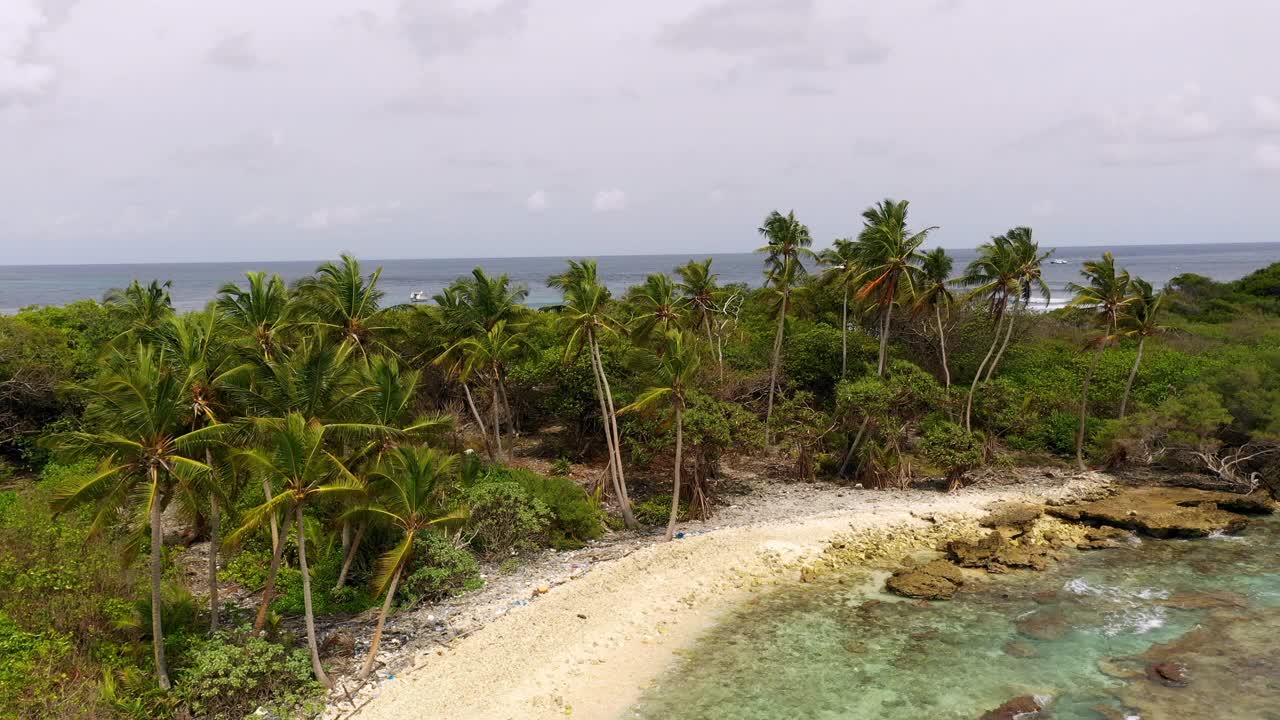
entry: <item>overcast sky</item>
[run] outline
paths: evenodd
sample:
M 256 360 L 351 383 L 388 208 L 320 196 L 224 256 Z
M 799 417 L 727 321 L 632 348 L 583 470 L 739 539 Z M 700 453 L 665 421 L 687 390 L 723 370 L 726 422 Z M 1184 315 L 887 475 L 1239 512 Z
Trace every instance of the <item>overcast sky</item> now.
M 794 208 L 821 244 L 856 231 L 860 210 L 884 196 L 911 199 L 913 223 L 942 226 L 935 239 L 946 246 L 971 246 L 1016 224 L 1032 224 L 1043 244 L 1280 241 L 1280 3 L 1273 0 L 644 0 L 0 0 L 0 263 L 314 259 L 348 249 L 369 258 L 746 251 L 758 245 L 755 229 L 768 210 Z

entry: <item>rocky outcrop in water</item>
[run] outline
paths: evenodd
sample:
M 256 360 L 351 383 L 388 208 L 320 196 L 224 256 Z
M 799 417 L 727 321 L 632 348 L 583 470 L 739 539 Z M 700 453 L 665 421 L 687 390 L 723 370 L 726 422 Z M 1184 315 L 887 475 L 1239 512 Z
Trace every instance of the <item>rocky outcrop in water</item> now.
M 1236 533 L 1249 523 L 1244 514 L 1272 513 L 1274 504 L 1264 498 L 1184 488 L 1156 487 L 1127 489 L 1103 499 L 1048 508 L 1049 514 L 1066 520 L 1133 530 L 1156 538 L 1181 538 L 1204 537 L 1216 533 Z
M 1112 549 L 1121 547 L 1133 538 L 1133 534 L 1129 531 L 1119 528 L 1104 526 L 1088 530 L 1085 534 L 1084 540 L 1077 544 L 1077 549 L 1084 550 Z
M 1012 699 L 1004 703 L 997 708 L 982 715 L 980 720 L 1033 720 L 1043 717 L 1044 706 L 1036 696 L 1024 695 Z
M 1048 548 L 1014 543 L 998 527 L 979 541 L 957 540 L 949 542 L 946 547 L 947 557 L 956 564 L 962 567 L 985 569 L 989 572 L 1006 572 L 1010 569 L 1019 568 L 1038 570 L 1045 570 L 1052 559 Z
M 886 588 L 891 592 L 909 598 L 936 600 L 947 600 L 952 598 L 957 590 L 965 583 L 963 572 L 955 566 L 942 560 L 936 560 L 918 567 L 905 568 L 893 574 L 886 583 Z

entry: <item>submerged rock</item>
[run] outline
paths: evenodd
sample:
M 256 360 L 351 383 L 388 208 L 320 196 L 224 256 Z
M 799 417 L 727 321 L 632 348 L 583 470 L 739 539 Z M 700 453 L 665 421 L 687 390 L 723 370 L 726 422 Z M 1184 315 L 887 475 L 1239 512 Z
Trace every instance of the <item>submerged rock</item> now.
M 1004 703 L 997 708 L 987 712 L 981 716 L 980 720 L 1031 720 L 1043 717 L 1044 706 L 1036 696 L 1024 695 L 1012 699 Z
M 1105 499 L 1050 508 L 1048 512 L 1053 516 L 1068 520 L 1128 529 L 1159 538 L 1188 537 L 1204 537 L 1217 532 L 1235 533 L 1243 529 L 1249 521 L 1239 512 L 1268 513 L 1274 509 L 1270 502 L 1259 498 L 1185 488 L 1157 487 L 1143 487 L 1125 490 Z
M 1189 676 L 1187 666 L 1181 662 L 1174 661 L 1154 663 L 1147 668 L 1147 674 L 1149 678 L 1168 687 L 1186 687 L 1189 683 Z
M 1163 604 L 1167 607 L 1185 610 L 1200 610 L 1230 608 L 1246 608 L 1250 604 L 1247 596 L 1241 594 L 1223 590 L 1176 594 L 1164 600 Z
M 1084 540 L 1077 545 L 1078 549 L 1083 550 L 1111 549 L 1121 547 L 1134 536 L 1130 531 L 1110 526 L 1103 526 L 1098 528 L 1090 529 L 1086 534 Z
M 1061 639 L 1071 631 L 1072 627 L 1065 613 L 1060 608 L 1044 608 L 1031 613 L 1016 622 L 1018 632 L 1029 638 L 1045 641 L 1053 641 Z
M 1027 658 L 1038 657 L 1040 653 L 1035 647 L 1027 643 L 1016 641 L 1011 641 L 1005 644 L 1003 649 L 1006 655 L 1019 658 Z
M 953 564 L 940 560 L 935 560 L 922 566 L 905 568 L 894 573 L 886 582 L 886 589 L 894 594 L 911 598 L 933 600 L 949 600 L 966 581 L 962 571 Z

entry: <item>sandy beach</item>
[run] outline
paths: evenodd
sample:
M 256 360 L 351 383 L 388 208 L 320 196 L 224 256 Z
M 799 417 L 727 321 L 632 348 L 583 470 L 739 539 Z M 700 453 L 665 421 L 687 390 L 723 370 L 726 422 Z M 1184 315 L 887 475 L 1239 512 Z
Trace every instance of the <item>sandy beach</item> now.
M 678 652 L 751 594 L 799 578 L 801 568 L 811 564 L 837 539 L 843 557 L 875 568 L 962 531 L 994 501 L 1075 497 L 1096 488 L 1105 479 L 1093 473 L 1076 476 L 1041 476 L 1010 485 L 972 487 L 953 494 L 924 491 L 876 491 L 820 486 L 773 490 L 775 503 L 766 494 L 723 510 L 714 528 L 691 522 L 683 527 L 686 537 L 669 543 L 649 542 L 620 558 L 596 564 L 588 573 L 558 585 L 503 614 L 448 646 L 420 655 L 414 667 L 382 683 L 356 709 L 337 713 L 335 717 L 385 720 L 431 718 L 506 720 L 575 717 L 605 720 L 621 717 L 672 662 Z

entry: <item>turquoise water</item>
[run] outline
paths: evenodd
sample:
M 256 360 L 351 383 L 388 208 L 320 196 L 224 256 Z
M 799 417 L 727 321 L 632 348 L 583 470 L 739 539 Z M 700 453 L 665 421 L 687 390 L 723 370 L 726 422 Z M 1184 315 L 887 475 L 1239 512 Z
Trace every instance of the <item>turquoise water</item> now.
M 1154 720 L 1203 717 L 1280 718 L 1280 660 L 1272 661 L 1271 645 L 1280 627 L 1280 521 L 1256 521 L 1242 537 L 1187 541 L 1144 541 L 1123 549 L 1079 553 L 1045 572 L 992 576 L 978 589 L 941 603 L 906 601 L 858 590 L 857 579 L 784 588 L 750 602 L 709 633 L 645 695 L 632 717 L 654 720 L 746 720 L 784 718 L 827 720 L 973 720 L 1017 695 L 1045 696 L 1056 720 L 1098 720 L 1110 717 Z M 1186 688 L 1167 688 L 1145 677 L 1146 666 L 1172 652 L 1188 666 L 1192 681 Z M 1215 695 L 1252 673 L 1259 676 L 1249 698 Z M 1229 648 L 1213 647 L 1212 639 L 1230 636 Z M 1195 642 L 1176 642 L 1199 627 Z M 1222 714 L 1201 714 L 1200 706 L 1220 708 Z M 1148 658 L 1124 660 L 1147 652 Z

